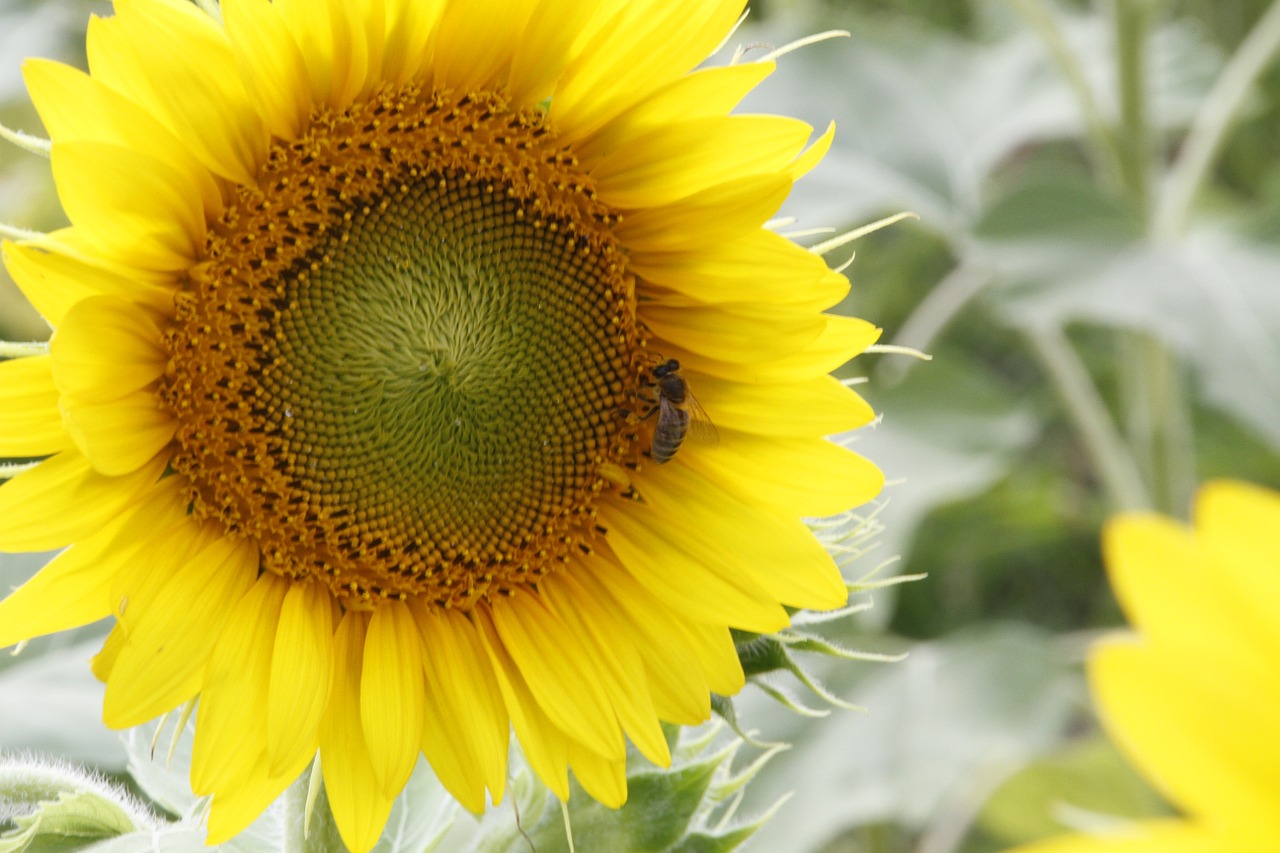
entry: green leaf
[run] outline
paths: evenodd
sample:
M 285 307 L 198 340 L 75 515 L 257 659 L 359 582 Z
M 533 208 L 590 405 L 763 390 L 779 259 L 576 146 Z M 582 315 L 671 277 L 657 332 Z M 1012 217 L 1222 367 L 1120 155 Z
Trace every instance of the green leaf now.
M 70 765 L 37 758 L 0 757 L 0 824 L 6 821 L 14 825 L 4 833 L 3 838 L 43 839 L 63 833 L 73 837 L 108 837 L 139 829 L 149 831 L 160 824 L 146 807 L 134 800 L 128 793 L 91 772 Z
M 98 792 L 64 792 L 59 792 L 56 800 L 40 802 L 32 812 L 13 818 L 14 828 L 0 836 L 0 853 L 18 853 L 23 850 L 38 853 L 79 849 L 91 842 L 130 833 L 138 829 L 128 812 L 117 803 Z
M 1141 235 L 1141 225 L 1121 200 L 1105 192 L 1084 174 L 1077 174 L 1073 180 L 1064 175 L 1060 162 L 1049 160 L 1036 167 L 1023 167 L 1018 180 L 1007 192 L 989 204 L 975 233 L 988 240 L 1077 240 L 1119 245 L 1138 239 Z
M 986 832 L 1011 845 L 1024 843 L 1077 829 L 1070 820 L 1073 815 L 1105 816 L 1108 821 L 1167 817 L 1171 811 L 1104 737 L 1095 736 L 1070 744 L 1058 753 L 1034 762 L 1005 781 L 984 806 L 978 822 Z
M 819 127 L 834 119 L 840 131 L 831 152 L 809 180 L 799 183 L 790 203 L 813 224 L 862 222 L 888 211 L 908 209 L 919 213 L 926 224 L 963 245 L 986 206 L 985 191 L 991 176 L 1031 147 L 1062 139 L 1082 139 L 1086 133 L 1079 104 L 1038 35 L 1016 20 L 984 42 L 921 26 L 905 14 L 886 27 L 884 19 L 845 15 L 831 25 L 854 30 L 852 37 L 808 47 L 782 59 L 777 75 L 746 101 L 746 110 L 799 115 Z M 1221 64 L 1221 55 L 1199 28 L 1184 20 L 1174 20 L 1159 26 L 1152 41 L 1149 85 L 1152 117 L 1163 130 L 1186 126 Z M 1062 14 L 1064 33 L 1106 118 L 1117 110 L 1111 92 L 1115 73 L 1112 25 L 1099 6 L 1089 14 Z M 767 30 L 744 31 L 742 41 L 784 44 L 796 36 L 824 28 L 820 22 L 780 19 Z M 831 86 L 814 85 L 814 81 L 836 81 L 839 97 L 833 100 Z
M 926 830 L 934 820 L 944 820 L 949 803 L 981 801 L 988 784 L 1056 746 L 1084 700 L 1083 682 L 1077 669 L 1063 662 L 1049 633 L 1023 626 L 999 625 L 974 628 L 936 642 L 916 644 L 904 662 L 859 673 L 837 661 L 819 660 L 820 673 L 841 697 L 867 707 L 867 713 L 836 713 L 821 721 L 798 721 L 789 714 L 746 694 L 739 701 L 739 716 L 774 737 L 789 740 L 793 748 L 779 755 L 750 791 L 746 803 L 768 804 L 788 793 L 795 794 L 761 830 L 756 841 L 761 850 L 811 851 L 854 828 L 879 823 L 896 823 L 916 832 Z
M 1265 392 L 1275 387 L 1274 368 L 1280 357 L 1280 249 L 1202 225 L 1181 239 L 1160 245 L 1142 241 L 1119 246 L 1099 242 L 1063 240 L 1048 232 L 1040 237 L 986 244 L 991 258 L 1010 286 L 1000 295 L 999 310 L 1016 326 L 1047 324 L 1060 328 L 1075 322 L 1148 331 L 1172 347 L 1195 368 L 1203 399 L 1239 419 L 1273 447 L 1280 450 L 1280 395 Z

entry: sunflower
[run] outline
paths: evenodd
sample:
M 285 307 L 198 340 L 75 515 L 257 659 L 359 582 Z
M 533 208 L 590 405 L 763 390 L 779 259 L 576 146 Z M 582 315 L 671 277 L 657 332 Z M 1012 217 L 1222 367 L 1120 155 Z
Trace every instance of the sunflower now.
M 117 0 L 114 16 L 90 21 L 87 74 L 46 60 L 25 65 L 27 87 L 52 139 L 52 172 L 71 227 L 4 246 L 7 269 L 54 330 L 47 353 L 0 363 L 0 456 L 35 463 L 0 488 L 0 550 L 66 549 L 0 605 L 0 646 L 112 616 L 116 622 L 92 668 L 106 682 L 105 721 L 131 727 L 198 699 L 192 788 L 210 797 L 209 842 L 227 839 L 249 824 L 319 753 L 329 799 L 347 845 L 369 849 L 421 753 L 459 802 L 475 812 L 503 798 L 510 731 L 552 792 L 568 797 L 568 767 L 591 796 L 612 807 L 625 801 L 625 740 L 658 765 L 670 762 L 660 720 L 692 725 L 709 718 L 711 693 L 733 694 L 744 682 L 729 628 L 772 633 L 788 624 L 788 609 L 843 606 L 846 583 L 802 519 L 838 513 L 874 497 L 883 481 L 875 466 L 823 437 L 869 422 L 871 409 L 828 373 L 875 341 L 870 323 L 821 313 L 844 297 L 849 283 L 818 257 L 765 227 L 797 179 L 820 159 L 832 137 L 791 118 L 729 113 L 775 67 L 771 59 L 697 68 L 734 29 L 743 0 L 482 0 L 227 0 L 211 14 L 179 0 Z M 719 440 L 680 442 L 693 407 L 666 390 L 669 377 L 702 402 Z M 650 456 L 656 433 L 674 457 L 663 465 Z
M 1280 833 L 1280 734 L 1274 710 L 1280 702 L 1280 604 L 1277 582 L 1280 565 L 1280 494 L 1244 483 L 1221 481 L 1206 484 L 1197 495 L 1193 529 L 1154 514 L 1131 514 L 1111 521 L 1103 541 L 1112 586 L 1136 633 L 1106 639 L 1090 653 L 1089 681 L 1103 724 L 1123 753 L 1185 816 L 1124 823 L 1108 834 L 1066 836 L 1018 848 L 1019 853 L 1243 853 L 1275 851 Z

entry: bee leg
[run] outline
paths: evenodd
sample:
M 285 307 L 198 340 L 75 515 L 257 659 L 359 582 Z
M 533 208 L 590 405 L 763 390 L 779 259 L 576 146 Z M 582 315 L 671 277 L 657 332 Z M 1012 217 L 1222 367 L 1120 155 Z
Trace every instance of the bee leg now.
M 624 420 L 633 418 L 638 422 L 642 422 L 650 418 L 659 411 L 660 405 L 653 405 L 642 415 L 637 415 L 633 410 L 626 408 L 618 408 L 616 411 L 623 416 Z

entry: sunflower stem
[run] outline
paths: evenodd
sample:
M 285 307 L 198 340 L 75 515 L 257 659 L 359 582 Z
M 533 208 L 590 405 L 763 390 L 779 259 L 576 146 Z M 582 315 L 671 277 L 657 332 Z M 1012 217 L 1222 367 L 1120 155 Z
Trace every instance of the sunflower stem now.
M 1155 9 L 1161 0 L 1114 0 L 1114 18 L 1120 121 L 1115 137 L 1122 178 L 1133 212 L 1144 225 L 1150 223 L 1153 147 L 1149 123 L 1147 89 L 1147 53 L 1148 37 Z
M 992 270 L 984 264 L 965 259 L 942 279 L 919 304 L 900 327 L 890 345 L 926 351 L 958 315 L 995 280 Z M 892 385 L 902 381 L 909 369 L 915 366 L 913 362 L 887 359 L 878 361 L 875 368 L 876 378 L 883 384 Z
M 1184 387 L 1184 372 L 1167 343 L 1144 330 L 1121 332 L 1120 398 L 1123 402 L 1122 417 L 1130 453 L 1145 481 L 1149 505 L 1170 515 L 1185 516 L 1194 483 L 1194 453 L 1188 397 Z M 1115 0 L 1115 32 L 1121 117 L 1118 141 L 1123 176 L 1132 209 L 1149 237 L 1160 237 L 1159 231 L 1179 217 L 1154 209 L 1152 185 L 1159 155 L 1150 130 L 1148 110 L 1147 50 L 1152 22 L 1163 0 Z
M 1063 400 L 1065 411 L 1072 420 L 1113 508 L 1118 510 L 1149 509 L 1152 504 L 1140 470 L 1115 425 L 1089 374 L 1074 352 L 1064 334 L 1056 328 L 1042 326 L 1025 329 L 1025 335 Z
M 1173 239 L 1185 230 L 1191 208 L 1201 187 L 1211 171 L 1226 135 L 1238 115 L 1246 96 L 1280 51 L 1280 3 L 1272 3 L 1231 57 L 1201 105 L 1184 140 L 1179 156 L 1172 167 L 1155 213 L 1153 235 L 1158 238 Z
M 1122 340 L 1120 380 L 1122 398 L 1125 402 L 1124 418 L 1129 444 L 1146 480 L 1154 508 L 1168 515 L 1185 518 L 1188 514 L 1195 481 L 1193 435 L 1189 405 L 1185 390 L 1185 373 L 1176 356 L 1164 342 L 1148 333 L 1133 330 L 1125 334 Z
M 1010 0 L 1013 8 L 1037 34 L 1048 51 L 1052 60 L 1073 92 L 1085 124 L 1085 128 L 1092 146 L 1092 153 L 1095 163 L 1113 181 L 1123 172 L 1117 138 L 1113 135 L 1077 53 L 1072 49 L 1055 12 L 1045 0 Z

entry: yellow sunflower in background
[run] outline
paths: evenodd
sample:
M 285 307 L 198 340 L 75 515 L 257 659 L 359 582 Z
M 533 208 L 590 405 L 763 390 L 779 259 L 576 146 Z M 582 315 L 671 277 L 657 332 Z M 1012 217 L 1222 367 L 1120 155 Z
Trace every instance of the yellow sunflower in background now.
M 1089 661 L 1090 685 L 1103 725 L 1130 762 L 1186 816 L 1120 824 L 1113 832 L 1067 836 L 1018 848 L 1019 853 L 1273 853 L 1280 838 L 1280 729 L 1275 712 L 1280 700 L 1280 494 L 1247 484 L 1221 481 L 1205 485 L 1197 496 L 1193 530 L 1151 513 L 1123 516 L 1110 523 L 1103 542 L 1113 589 L 1137 634 L 1109 639 L 1094 650 Z
M 693 70 L 729 36 L 744 0 L 472 0 L 225 0 L 215 16 L 179 0 L 116 0 L 115 15 L 89 24 L 89 74 L 49 61 L 27 63 L 28 89 L 52 139 L 52 169 L 70 228 L 3 247 L 7 269 L 55 330 L 47 354 L 0 363 L 0 457 L 41 461 L 0 487 L 0 550 L 67 549 L 0 605 L 0 646 L 114 615 L 116 624 L 93 667 L 106 685 L 105 721 L 134 726 L 199 697 L 191 784 L 211 797 L 210 843 L 240 832 L 320 753 L 325 786 L 344 840 L 357 851 L 372 847 L 420 752 L 459 801 L 474 812 L 503 796 L 510 729 L 543 782 L 565 799 L 568 769 L 603 804 L 625 801 L 624 738 L 658 765 L 670 762 L 659 720 L 692 725 L 709 718 L 709 693 L 734 694 L 744 682 L 729 628 L 771 633 L 789 624 L 785 607 L 830 609 L 846 603 L 846 583 L 801 518 L 838 513 L 873 498 L 883 481 L 875 466 L 823 437 L 867 423 L 870 408 L 827 373 L 872 343 L 878 330 L 863 321 L 824 314 L 849 288 L 821 259 L 762 226 L 831 140 L 792 118 L 728 114 L 774 67 L 768 60 Z M 669 446 L 688 414 L 659 388 L 668 359 L 719 429 L 716 444 L 687 442 L 667 465 L 650 458 L 655 429 Z

